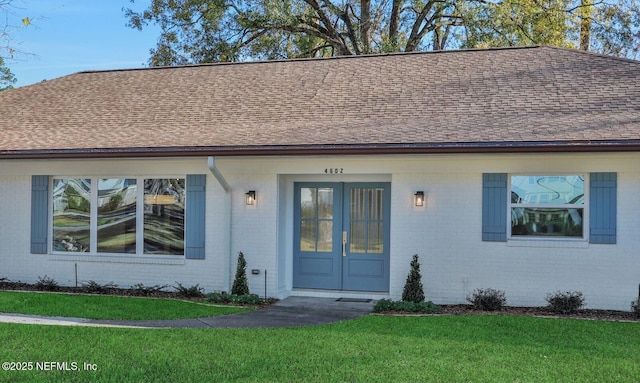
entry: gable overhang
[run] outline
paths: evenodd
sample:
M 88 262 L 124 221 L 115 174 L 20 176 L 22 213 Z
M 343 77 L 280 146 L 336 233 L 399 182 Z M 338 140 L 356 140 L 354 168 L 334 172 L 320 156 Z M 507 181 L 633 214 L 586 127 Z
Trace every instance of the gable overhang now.
M 19 159 L 72 159 L 105 158 L 173 157 L 226 156 L 274 156 L 335 155 L 384 155 L 407 154 L 510 153 L 591 152 L 640 152 L 640 140 L 610 140 L 606 141 L 553 141 L 519 142 L 407 143 L 362 144 L 281 145 L 241 146 L 158 147 L 122 148 L 103 148 L 43 149 L 0 151 L 0 160 Z

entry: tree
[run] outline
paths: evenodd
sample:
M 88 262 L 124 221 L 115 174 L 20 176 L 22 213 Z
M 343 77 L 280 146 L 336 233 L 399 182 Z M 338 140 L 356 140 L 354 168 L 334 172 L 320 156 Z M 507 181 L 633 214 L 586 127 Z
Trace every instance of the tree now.
M 420 271 L 419 256 L 416 254 L 414 254 L 410 266 L 410 271 L 407 277 L 403 290 L 402 297 L 402 301 L 405 301 L 417 303 L 423 302 L 425 299 L 424 291 L 422 283 L 422 277 Z
M 480 5 L 467 3 L 462 12 L 465 23 L 465 35 L 462 46 L 467 47 L 513 46 L 542 44 L 588 50 L 606 54 L 630 57 L 636 57 L 640 51 L 640 3 L 634 0 L 505 0 L 498 2 L 485 2 Z
M 246 268 L 247 264 L 244 258 L 244 254 L 241 252 L 239 252 L 238 257 L 237 268 L 234 280 L 231 291 L 231 294 L 240 295 L 238 296 L 250 294 L 249 290 L 247 277 L 246 272 Z
M 4 65 L 4 61 L 2 57 L 0 57 L 0 91 L 13 88 L 12 84 L 13 85 L 16 81 L 16 79 L 12 72 Z
M 157 46 L 152 50 L 149 64 L 153 66 L 254 59 L 272 59 L 363 54 L 438 49 L 488 47 L 542 44 L 588 49 L 603 53 L 634 57 L 640 50 L 640 2 L 635 0 L 341 0 L 204 0 L 152 0 L 151 6 L 142 11 L 124 9 L 129 26 L 140 30 L 152 22 L 161 28 Z
M 9 23 L 9 15 L 14 15 L 15 7 L 13 4 L 13 0 L 0 0 L 0 15 L 3 15 L 5 21 L 4 25 L 0 26 L 0 91 L 12 88 L 16 81 L 15 76 L 5 64 L 5 58 L 12 58 L 18 53 L 23 53 L 16 48 L 11 38 L 11 34 L 20 28 L 27 27 L 31 24 L 31 19 L 27 17 L 21 19 L 22 26 L 15 26 Z
M 150 65 L 164 65 L 200 62 L 232 61 L 250 58 L 266 59 L 360 54 L 384 52 L 410 51 L 444 47 L 449 28 L 461 23 L 457 5 L 461 0 L 344 0 L 340 2 L 328 0 L 152 0 L 152 4 L 144 11 L 124 10 L 130 27 L 141 29 L 150 22 L 159 25 L 162 31 L 156 48 L 151 50 Z M 427 39 L 436 33 L 438 38 Z

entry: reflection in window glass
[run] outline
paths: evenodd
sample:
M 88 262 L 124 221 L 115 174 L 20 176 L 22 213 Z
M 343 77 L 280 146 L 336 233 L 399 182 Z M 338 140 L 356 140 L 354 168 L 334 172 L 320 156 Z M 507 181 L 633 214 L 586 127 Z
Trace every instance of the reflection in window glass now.
M 91 181 L 88 179 L 53 179 L 53 250 L 64 252 L 86 252 L 90 251 L 90 213 Z
M 543 176 L 539 175 L 528 175 L 524 176 L 511 176 L 511 236 L 540 236 L 583 237 L 584 198 L 584 176 L 580 175 Z
M 351 188 L 350 195 L 350 242 L 349 251 L 353 253 L 375 253 L 379 254 L 384 252 L 384 239 L 383 234 L 384 228 L 383 213 L 383 193 L 384 189 L 378 188 Z
M 98 179 L 98 197 L 97 248 L 98 252 L 121 253 L 129 253 L 134 254 L 136 251 L 136 209 L 137 187 L 135 179 Z
M 331 252 L 333 249 L 333 188 L 300 188 L 300 212 L 301 216 L 300 225 L 300 251 L 317 252 Z
M 143 227 L 144 249 L 144 254 L 184 255 L 184 225 L 185 203 L 185 179 L 144 179 L 144 223 Z

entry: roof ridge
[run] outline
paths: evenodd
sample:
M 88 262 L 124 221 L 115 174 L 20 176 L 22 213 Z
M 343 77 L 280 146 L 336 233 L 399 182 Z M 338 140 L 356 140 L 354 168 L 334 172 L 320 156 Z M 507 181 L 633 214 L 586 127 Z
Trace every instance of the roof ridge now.
M 472 48 L 441 50 L 379 53 L 358 55 L 349 55 L 325 57 L 317 57 L 263 60 L 238 61 L 230 62 L 198 63 L 187 64 L 167 66 L 158 66 L 131 68 L 107 69 L 86 70 L 77 72 L 70 74 L 87 74 L 117 72 L 135 71 L 156 70 L 173 69 L 224 66 L 252 65 L 265 64 L 332 60 L 345 60 L 384 57 L 418 55 L 451 54 L 484 51 L 496 51 L 534 49 L 544 47 L 539 45 L 533 45 L 529 46 L 493 47 L 481 48 Z
M 628 62 L 633 63 L 640 64 L 639 60 L 623 57 L 612 55 L 605 54 L 597 52 L 591 51 L 587 51 L 579 49 L 566 47 L 557 46 L 549 45 L 541 45 L 538 47 L 543 48 L 566 51 L 572 53 L 588 55 L 602 58 L 606 59 L 610 59 Z

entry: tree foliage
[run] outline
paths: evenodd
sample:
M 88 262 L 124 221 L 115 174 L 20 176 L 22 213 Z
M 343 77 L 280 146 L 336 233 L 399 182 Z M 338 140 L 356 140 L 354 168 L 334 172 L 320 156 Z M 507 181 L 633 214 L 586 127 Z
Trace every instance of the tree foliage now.
M 12 88 L 17 80 L 14 75 L 6 65 L 5 59 L 13 59 L 16 55 L 25 54 L 16 47 L 16 43 L 12 39 L 12 34 L 18 30 L 29 26 L 32 21 L 29 17 L 22 17 L 19 24 L 15 25 L 9 21 L 16 17 L 15 15 L 17 8 L 14 4 L 14 0 L 0 0 L 0 91 Z
M 416 253 L 412 258 L 410 265 L 410 271 L 407 276 L 402 295 L 402 301 L 418 303 L 425 301 L 425 296 L 422 282 L 422 278 L 420 270 L 419 257 Z
M 237 267 L 235 277 L 232 286 L 231 293 L 235 295 L 245 295 L 250 294 L 249 290 L 247 277 L 246 272 L 247 263 L 246 263 L 243 252 L 239 252 L 238 257 Z
M 362 54 L 440 48 L 446 45 L 452 27 L 461 25 L 457 0 L 343 0 L 339 2 L 327 0 L 153 0 L 151 6 L 144 11 L 124 10 L 130 27 L 141 29 L 149 23 L 157 24 L 163 30 L 156 47 L 152 50 L 151 65 L 163 65 L 199 62 L 232 61 L 250 58 L 267 59 Z
M 256 59 L 271 59 L 344 55 L 458 48 L 491 47 L 542 44 L 587 49 L 603 53 L 634 57 L 640 50 L 640 2 L 635 0 L 344 0 L 152 0 L 151 5 L 145 10 L 124 9 L 130 27 L 141 29 L 150 24 L 156 24 L 162 29 L 156 47 L 151 50 L 150 66 Z
M 13 84 L 17 81 L 15 77 L 8 67 L 4 66 L 4 60 L 0 56 L 0 91 L 13 88 Z
M 462 42 L 463 47 L 515 46 L 541 44 L 588 50 L 606 54 L 631 57 L 636 57 L 640 49 L 640 2 L 633 0 L 504 0 L 499 2 L 488 2 L 480 7 L 467 4 L 462 14 L 465 19 L 465 37 Z

